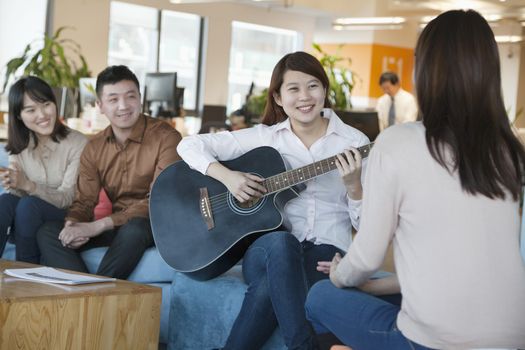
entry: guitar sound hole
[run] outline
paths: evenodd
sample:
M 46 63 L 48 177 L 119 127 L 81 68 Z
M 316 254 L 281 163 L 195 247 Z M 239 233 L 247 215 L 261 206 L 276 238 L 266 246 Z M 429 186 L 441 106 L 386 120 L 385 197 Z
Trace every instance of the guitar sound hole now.
M 249 209 L 257 205 L 261 200 L 261 198 L 256 198 L 258 199 L 253 199 L 242 203 L 235 199 L 235 204 L 240 208 L 245 209 Z

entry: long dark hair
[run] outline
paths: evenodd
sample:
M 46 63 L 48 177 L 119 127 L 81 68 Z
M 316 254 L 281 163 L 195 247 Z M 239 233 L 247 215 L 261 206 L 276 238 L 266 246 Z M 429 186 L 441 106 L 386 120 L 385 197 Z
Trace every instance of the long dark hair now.
M 39 78 L 32 76 L 28 76 L 20 79 L 10 88 L 8 98 L 9 109 L 8 138 L 5 150 L 11 154 L 18 154 L 28 147 L 31 134 L 33 137 L 35 149 L 38 144 L 38 139 L 33 131 L 26 127 L 21 117 L 21 113 L 24 107 L 24 95 L 27 94 L 30 99 L 39 103 L 51 102 L 55 105 L 56 111 L 56 119 L 54 128 L 51 135 L 53 141 L 58 142 L 66 137 L 70 130 L 59 120 L 56 98 L 51 88 L 46 82 Z
M 287 116 L 283 108 L 275 102 L 274 95 L 280 95 L 280 89 L 283 83 L 284 75 L 288 70 L 299 71 L 311 75 L 318 79 L 323 86 L 326 92 L 325 96 L 324 107 L 330 107 L 330 103 L 328 98 L 329 80 L 320 62 L 313 56 L 305 52 L 298 51 L 293 53 L 288 54 L 281 58 L 274 68 L 272 75 L 262 122 L 263 124 L 272 125 L 285 120 Z
M 426 129 L 426 143 L 433 158 L 441 165 L 452 172 L 457 169 L 463 190 L 472 194 L 481 194 L 490 198 L 505 198 L 505 189 L 510 192 L 515 201 L 518 197 L 521 185 L 522 167 L 525 162 L 525 150 L 511 129 L 502 98 L 500 64 L 498 50 L 492 30 L 484 18 L 475 11 L 454 10 L 443 13 L 430 22 L 421 33 L 416 46 L 415 82 L 418 102 L 423 123 Z M 452 166 L 446 162 L 445 148 L 450 149 L 453 162 Z

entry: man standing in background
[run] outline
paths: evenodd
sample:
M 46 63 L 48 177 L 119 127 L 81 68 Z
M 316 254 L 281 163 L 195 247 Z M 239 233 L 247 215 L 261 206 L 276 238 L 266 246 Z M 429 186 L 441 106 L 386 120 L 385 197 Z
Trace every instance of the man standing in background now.
M 376 109 L 377 109 L 380 127 L 381 131 L 392 125 L 416 120 L 417 118 L 418 109 L 416 101 L 413 95 L 401 88 L 399 81 L 399 77 L 393 72 L 385 72 L 380 77 L 379 83 L 382 89 L 385 94 L 379 98 Z

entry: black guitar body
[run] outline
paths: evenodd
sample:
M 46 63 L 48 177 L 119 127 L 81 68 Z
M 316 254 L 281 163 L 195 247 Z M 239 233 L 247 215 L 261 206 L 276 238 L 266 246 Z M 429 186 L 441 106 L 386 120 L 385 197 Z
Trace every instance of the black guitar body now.
M 244 208 L 236 201 L 223 184 L 190 168 L 185 162 L 180 161 L 169 166 L 158 176 L 151 190 L 150 205 L 150 217 L 155 242 L 161 256 L 172 268 L 198 280 L 208 280 L 225 272 L 240 260 L 251 243 L 263 234 L 278 229 L 282 223 L 282 217 L 280 213 L 286 202 L 297 195 L 296 189 L 287 189 L 264 197 L 258 202 Z M 284 162 L 280 154 L 272 147 L 259 147 L 236 159 L 220 163 L 230 169 L 254 174 L 266 178 L 286 171 Z M 209 229 L 203 217 L 200 198 L 202 188 L 206 188 L 212 205 L 214 227 Z

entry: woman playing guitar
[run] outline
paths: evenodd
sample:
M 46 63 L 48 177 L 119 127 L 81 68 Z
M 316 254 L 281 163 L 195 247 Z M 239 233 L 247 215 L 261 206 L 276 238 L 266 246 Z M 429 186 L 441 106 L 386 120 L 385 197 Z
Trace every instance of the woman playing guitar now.
M 362 194 L 362 160 L 357 148 L 370 142 L 363 133 L 343 123 L 331 109 L 327 94 L 329 80 L 322 66 L 316 58 L 304 52 L 296 52 L 284 56 L 277 64 L 273 71 L 262 125 L 232 132 L 224 132 L 191 136 L 183 139 L 178 148 L 179 155 L 193 168 L 223 183 L 240 203 L 261 197 L 268 190 L 261 184 L 263 179 L 257 175 L 231 170 L 218 162 L 233 159 L 260 146 L 271 146 L 279 151 L 289 169 L 294 169 L 342 152 L 336 159 L 338 172 L 332 172 L 306 182 L 306 189 L 296 198 L 289 201 L 284 210 L 283 230 L 266 234 L 257 239 L 248 249 L 243 260 L 243 273 L 248 289 L 239 314 L 234 324 L 224 349 L 260 349 L 278 325 L 289 349 L 311 349 L 316 347 L 315 337 L 305 316 L 304 304 L 309 287 L 328 276 L 317 269 L 317 262 L 330 260 L 336 252 L 343 253 L 351 243 L 351 226 L 358 227 Z

